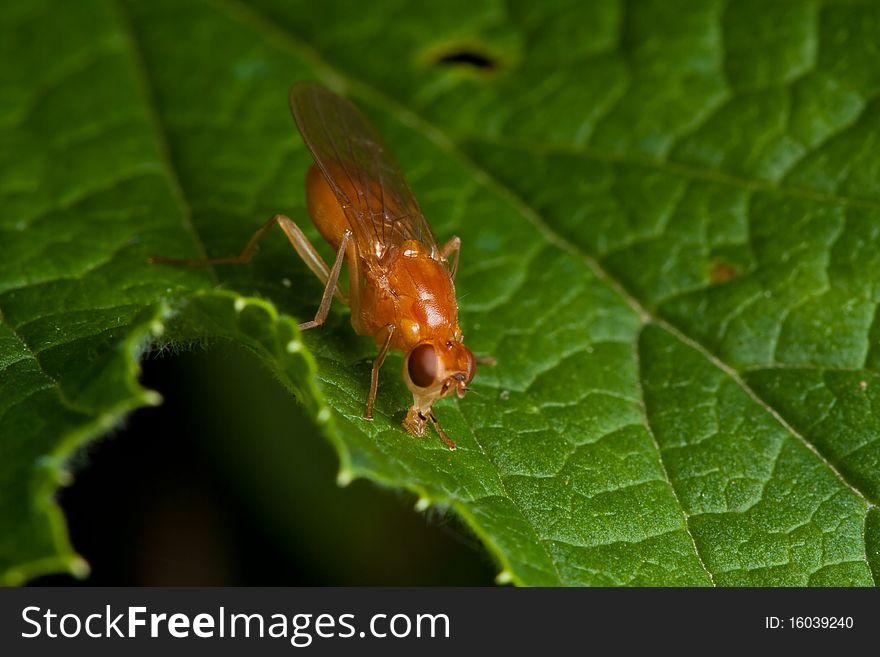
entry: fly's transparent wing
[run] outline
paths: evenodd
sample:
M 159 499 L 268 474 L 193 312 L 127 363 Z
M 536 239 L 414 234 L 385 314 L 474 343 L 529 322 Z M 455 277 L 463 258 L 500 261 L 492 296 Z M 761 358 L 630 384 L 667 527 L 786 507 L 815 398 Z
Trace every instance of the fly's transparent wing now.
M 379 259 L 390 247 L 397 247 L 407 240 L 418 240 L 434 258 L 440 258 L 436 241 L 401 170 L 383 143 L 376 129 L 352 103 L 316 83 L 304 82 L 293 86 L 290 91 L 290 105 L 296 123 L 305 143 L 345 212 L 362 257 Z

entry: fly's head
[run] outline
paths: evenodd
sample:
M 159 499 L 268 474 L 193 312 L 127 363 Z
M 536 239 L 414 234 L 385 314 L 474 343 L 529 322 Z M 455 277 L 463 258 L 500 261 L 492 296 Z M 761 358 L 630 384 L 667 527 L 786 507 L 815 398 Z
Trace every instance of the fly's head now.
M 433 415 L 432 406 L 438 400 L 454 392 L 460 399 L 467 391 L 467 387 L 475 375 L 476 361 L 471 351 L 463 345 L 460 339 L 423 341 L 412 349 L 405 358 L 403 370 L 403 377 L 413 395 L 413 404 L 404 423 L 405 428 L 413 434 L 419 436 L 424 436 L 427 421 L 431 420 L 436 425 L 436 419 Z

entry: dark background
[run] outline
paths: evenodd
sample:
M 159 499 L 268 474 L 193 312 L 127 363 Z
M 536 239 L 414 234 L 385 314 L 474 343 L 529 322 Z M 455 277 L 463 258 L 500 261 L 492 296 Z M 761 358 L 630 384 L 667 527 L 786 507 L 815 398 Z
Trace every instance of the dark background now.
M 88 446 L 73 459 L 74 484 L 58 493 L 75 549 L 91 564 L 91 575 L 81 582 L 69 576 L 40 577 L 32 584 L 150 585 L 492 585 L 496 569 L 477 541 L 452 513 L 431 508 L 425 515 L 414 512 L 415 497 L 358 479 L 344 489 L 336 486 L 337 458 L 332 449 L 300 407 L 255 358 L 240 347 L 219 343 L 208 348 L 177 354 L 153 354 L 143 362 L 143 385 L 160 392 L 166 401 L 159 407 L 138 410 L 118 430 Z

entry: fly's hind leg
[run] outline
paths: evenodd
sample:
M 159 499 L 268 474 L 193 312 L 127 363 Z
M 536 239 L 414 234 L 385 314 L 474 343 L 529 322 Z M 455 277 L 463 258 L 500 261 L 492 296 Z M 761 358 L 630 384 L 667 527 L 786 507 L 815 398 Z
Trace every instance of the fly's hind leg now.
M 351 231 L 347 231 L 344 235 L 332 269 L 328 268 L 322 257 L 314 247 L 300 228 L 289 217 L 278 213 L 256 230 L 239 255 L 215 258 L 191 259 L 179 259 L 156 256 L 148 258 L 149 263 L 196 267 L 219 265 L 246 264 L 250 262 L 260 241 L 274 224 L 278 224 L 286 235 L 297 253 L 307 266 L 325 286 L 325 291 L 314 320 L 301 324 L 299 329 L 303 330 L 323 324 L 329 311 L 330 303 L 334 294 L 341 301 L 347 305 L 348 301 L 337 284 L 346 247 L 351 238 Z
M 283 215 L 275 215 L 258 228 L 248 241 L 239 255 L 214 258 L 186 259 L 170 258 L 162 256 L 151 256 L 147 261 L 152 264 L 164 264 L 180 266 L 199 267 L 217 265 L 248 264 L 252 258 L 259 242 L 276 222 L 281 224 L 280 218 L 290 220 Z M 326 273 L 326 264 L 324 268 Z
M 373 420 L 372 412 L 377 392 L 379 371 L 386 357 L 390 347 L 391 340 L 396 328 L 392 323 L 385 326 L 386 337 L 373 364 L 371 374 L 371 383 L 365 412 L 363 417 L 367 420 Z

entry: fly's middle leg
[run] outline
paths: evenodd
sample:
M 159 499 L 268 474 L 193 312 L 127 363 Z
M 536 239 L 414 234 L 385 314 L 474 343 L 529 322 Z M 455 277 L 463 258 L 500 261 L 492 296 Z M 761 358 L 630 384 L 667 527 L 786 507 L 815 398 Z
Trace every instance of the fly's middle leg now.
M 299 325 L 301 331 L 323 325 L 329 312 L 334 292 L 338 290 L 338 281 L 348 244 L 352 237 L 352 230 L 346 230 L 343 234 L 341 242 L 332 268 L 326 280 L 325 289 L 314 319 Z
M 454 282 L 458 266 L 460 253 L 461 241 L 459 237 L 454 234 L 441 248 L 440 255 L 443 260 L 449 261 L 451 257 L 450 276 Z
M 372 420 L 373 416 L 372 412 L 377 392 L 379 371 L 386 357 L 390 347 L 391 340 L 396 328 L 392 323 L 385 326 L 386 337 L 373 364 L 371 374 L 371 383 L 365 412 L 363 417 L 367 420 Z

